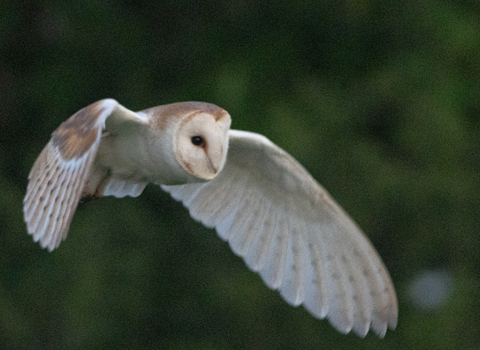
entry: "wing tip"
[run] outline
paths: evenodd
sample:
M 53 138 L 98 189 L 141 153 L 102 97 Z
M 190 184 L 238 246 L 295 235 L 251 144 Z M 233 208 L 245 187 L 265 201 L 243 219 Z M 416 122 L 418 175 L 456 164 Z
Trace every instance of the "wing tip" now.
M 353 328 L 353 317 L 350 319 L 338 319 L 338 315 L 330 315 L 326 317 L 328 318 L 328 320 L 333 327 L 338 331 L 343 334 L 347 334 L 351 332 Z
M 336 330 L 343 334 L 348 334 L 352 332 L 356 335 L 361 338 L 365 338 L 370 331 L 376 334 L 380 339 L 384 338 L 386 334 L 388 329 L 395 330 L 396 326 L 392 327 L 391 323 L 385 323 L 381 325 L 376 325 L 368 322 L 363 324 L 345 325 L 336 323 L 329 319 L 329 321 Z

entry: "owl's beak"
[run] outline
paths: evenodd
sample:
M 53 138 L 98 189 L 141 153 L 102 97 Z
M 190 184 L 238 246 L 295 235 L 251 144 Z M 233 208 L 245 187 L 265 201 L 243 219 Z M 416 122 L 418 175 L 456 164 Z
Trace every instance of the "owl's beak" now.
M 213 163 L 209 157 L 209 165 L 210 165 L 209 167 L 211 171 L 215 174 L 217 174 L 218 170 L 218 167 L 215 167 Z
M 212 179 L 218 172 L 218 168 L 219 167 L 215 166 L 210 157 L 208 157 L 208 167 L 210 171 L 212 174 Z

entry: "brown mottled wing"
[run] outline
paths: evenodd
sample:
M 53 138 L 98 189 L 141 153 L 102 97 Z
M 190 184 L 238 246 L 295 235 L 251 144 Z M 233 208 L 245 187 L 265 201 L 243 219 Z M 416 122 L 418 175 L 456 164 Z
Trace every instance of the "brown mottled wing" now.
M 42 248 L 48 247 L 49 252 L 60 245 L 61 240 L 66 237 L 72 218 L 81 196 L 83 188 L 88 177 L 99 146 L 106 119 L 116 108 L 124 108 L 112 99 L 105 99 L 92 104 L 79 111 L 63 123 L 59 127 L 52 135 L 51 139 L 38 157 L 29 174 L 29 181 L 26 195 L 24 199 L 24 217 L 27 227 L 28 233 L 32 235 L 35 242 L 39 241 Z

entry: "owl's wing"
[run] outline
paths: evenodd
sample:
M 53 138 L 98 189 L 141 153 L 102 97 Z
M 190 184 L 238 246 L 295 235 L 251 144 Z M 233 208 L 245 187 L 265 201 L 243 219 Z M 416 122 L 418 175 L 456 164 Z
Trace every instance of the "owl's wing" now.
M 104 99 L 90 105 L 79 111 L 64 122 L 54 131 L 50 140 L 35 162 L 29 174 L 29 179 L 23 210 L 28 233 L 33 236 L 34 241 L 39 241 L 42 248 L 47 247 L 50 252 L 59 245 L 62 239 L 66 237 L 72 218 L 82 194 L 83 189 L 91 171 L 92 164 L 95 159 L 107 118 L 112 115 L 114 120 L 133 120 L 140 118 L 137 114 L 128 110 L 112 99 Z
M 231 130 L 227 162 L 221 173 L 208 183 L 171 186 L 161 185 L 164 189 L 188 208 L 192 217 L 209 227 L 215 227 L 220 237 L 228 241 L 233 251 L 244 259 L 249 268 L 259 272 L 265 283 L 272 289 L 278 289 L 285 300 L 292 305 L 303 304 L 308 311 L 318 318 L 327 318 L 341 332 L 347 333 L 352 330 L 361 337 L 365 336 L 370 328 L 382 338 L 388 328 L 395 329 L 397 322 L 398 309 L 396 295 L 391 279 L 377 252 L 363 233 L 352 220 L 328 194 L 295 159 L 263 136 L 247 132 Z

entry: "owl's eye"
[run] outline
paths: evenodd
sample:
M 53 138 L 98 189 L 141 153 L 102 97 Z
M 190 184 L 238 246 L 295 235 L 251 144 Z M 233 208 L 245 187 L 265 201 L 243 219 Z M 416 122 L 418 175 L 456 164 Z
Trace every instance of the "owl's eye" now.
M 192 144 L 196 146 L 202 146 L 204 143 L 204 141 L 202 137 L 200 136 L 193 136 L 191 139 Z

